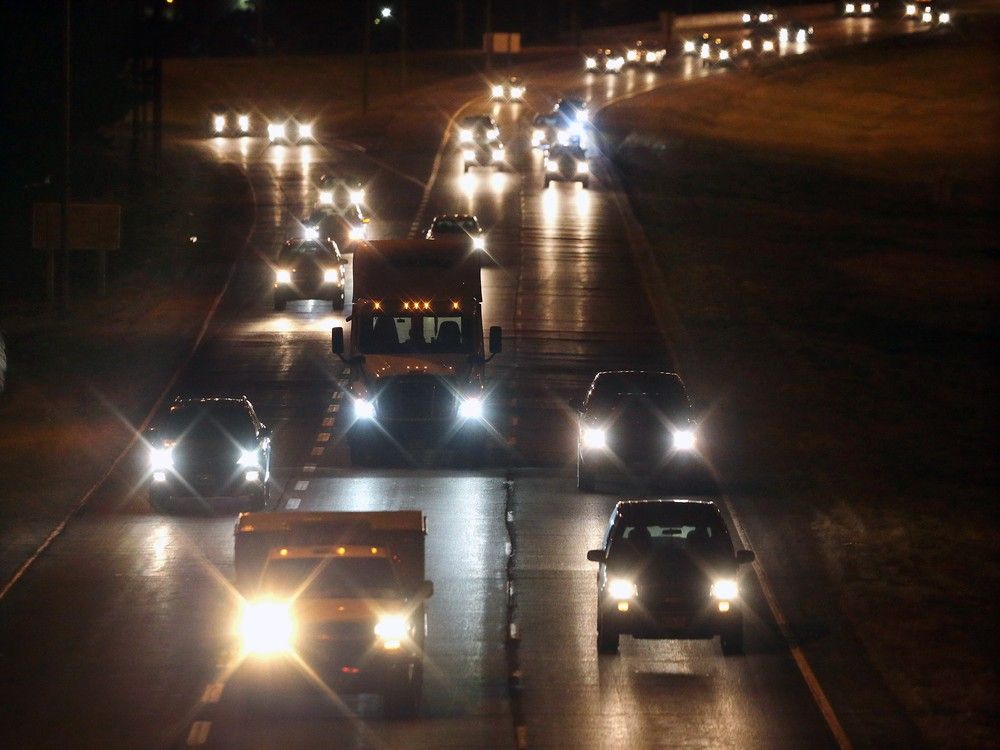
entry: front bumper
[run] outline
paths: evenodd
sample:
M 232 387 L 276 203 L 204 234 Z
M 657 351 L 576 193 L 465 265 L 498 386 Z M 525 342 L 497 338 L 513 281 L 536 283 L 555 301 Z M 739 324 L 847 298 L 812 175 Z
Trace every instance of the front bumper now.
M 344 281 L 335 282 L 304 282 L 296 281 L 292 283 L 274 283 L 274 296 L 284 300 L 308 300 L 313 299 L 332 300 L 343 298 L 345 291 Z
M 150 495 L 155 499 L 174 498 L 194 498 L 219 500 L 263 497 L 266 491 L 265 477 L 266 473 L 264 469 L 258 469 L 259 479 L 246 481 L 244 469 L 235 475 L 225 475 L 203 472 L 193 472 L 186 475 L 172 471 L 164 472 L 164 479 L 158 482 L 156 478 L 150 479 L 149 488 Z
M 255 689 L 278 693 L 296 692 L 315 689 L 315 678 L 311 677 L 298 659 L 326 686 L 339 692 L 350 694 L 367 693 L 380 693 L 389 688 L 406 684 L 421 663 L 419 657 L 406 652 L 380 654 L 338 649 L 325 652 L 313 651 L 296 655 L 280 654 L 265 656 L 249 655 L 239 667 L 237 679 Z
M 728 633 L 742 626 L 742 610 L 738 602 L 730 602 L 729 612 L 719 612 L 716 602 L 700 602 L 678 607 L 652 609 L 645 607 L 640 599 L 631 601 L 627 612 L 618 611 L 617 602 L 606 600 L 602 603 L 602 627 L 637 638 L 660 639 L 708 639 Z
M 658 476 L 698 477 L 705 469 L 705 463 L 697 453 L 678 451 L 657 456 L 629 457 L 619 458 L 611 451 L 606 449 L 594 450 L 579 449 L 579 466 L 584 472 L 608 474 L 636 474 Z

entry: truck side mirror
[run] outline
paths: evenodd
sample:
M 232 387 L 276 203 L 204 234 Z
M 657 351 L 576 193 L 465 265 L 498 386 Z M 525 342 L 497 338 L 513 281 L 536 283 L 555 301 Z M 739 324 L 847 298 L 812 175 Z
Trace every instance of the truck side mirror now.
M 489 330 L 489 349 L 491 356 L 502 352 L 502 328 L 499 326 L 491 326 Z
M 575 412 L 583 414 L 584 408 L 582 399 L 575 397 L 569 400 L 568 403 L 571 409 Z
M 423 581 L 421 585 L 418 590 L 419 596 L 424 599 L 428 599 L 432 597 L 434 589 L 433 582 L 429 581 Z
M 344 350 L 344 331 L 342 327 L 333 327 L 331 332 L 332 344 L 332 352 L 337 355 L 342 357 Z
M 595 562 L 605 562 L 605 553 L 603 549 L 593 549 L 587 551 L 587 557 L 588 561 Z
M 736 552 L 736 561 L 738 565 L 748 564 L 754 562 L 755 558 L 755 554 L 752 550 L 741 549 Z

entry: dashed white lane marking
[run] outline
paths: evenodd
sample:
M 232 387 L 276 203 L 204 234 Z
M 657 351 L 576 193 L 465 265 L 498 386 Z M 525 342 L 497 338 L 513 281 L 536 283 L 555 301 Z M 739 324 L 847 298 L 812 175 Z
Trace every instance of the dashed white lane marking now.
M 311 473 L 315 472 L 316 468 L 317 468 L 315 464 L 307 464 L 303 466 L 303 472 L 307 473 Z
M 351 371 L 350 367 L 345 367 L 342 372 L 342 376 L 346 376 L 350 375 Z
M 334 418 L 328 418 L 330 417 L 323 419 L 322 426 L 325 427 L 331 427 L 333 426 L 335 421 Z
M 339 410 L 338 409 L 338 405 L 336 404 L 330 404 L 327 408 L 327 413 L 334 413 Z
M 300 480 L 295 483 L 294 488 L 297 491 L 303 491 L 307 489 L 309 485 L 309 480 Z
M 328 432 L 324 432 L 317 434 L 317 442 L 324 442 L 324 443 L 329 441 L 332 434 Z
M 211 722 L 207 721 L 197 721 L 192 724 L 186 742 L 187 746 L 199 746 L 204 744 L 207 740 L 211 727 Z
M 342 396 L 342 392 L 341 391 L 337 391 L 333 393 L 332 398 L 333 400 L 337 401 L 341 400 Z
M 528 731 L 526 725 L 519 725 L 515 727 L 516 735 L 516 741 L 518 750 L 526 750 L 528 747 Z
M 225 684 L 222 682 L 213 682 L 206 686 L 201 699 L 203 703 L 210 704 L 218 703 L 221 697 Z
M 301 499 L 296 497 L 294 498 L 289 498 L 286 504 L 286 508 L 290 510 L 296 510 L 300 505 Z
M 322 456 L 324 452 L 324 448 L 321 446 L 317 446 L 312 448 L 311 455 L 314 456 Z

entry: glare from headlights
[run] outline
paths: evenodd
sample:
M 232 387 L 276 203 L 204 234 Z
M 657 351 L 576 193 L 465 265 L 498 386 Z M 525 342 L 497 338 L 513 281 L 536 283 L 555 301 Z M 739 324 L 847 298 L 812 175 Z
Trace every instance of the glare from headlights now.
M 719 53 L 719 59 L 722 60 L 728 60 L 729 58 L 729 54 L 728 50 L 721 50 Z
M 558 170 L 558 166 L 557 162 L 551 159 L 546 158 L 545 165 L 547 172 L 555 172 Z
M 355 204 L 359 204 L 363 202 L 365 197 L 365 191 L 362 189 L 355 189 L 349 191 L 349 199 L 351 203 Z
M 656 62 L 656 54 L 653 52 L 647 52 L 645 57 L 646 63 L 652 63 Z
M 907 16 L 914 16 L 917 12 L 917 8 L 915 4 L 907 4 L 905 12 Z
M 639 54 L 637 50 L 633 49 L 628 49 L 626 55 L 627 61 L 637 61 L 639 58 Z
M 762 49 L 765 51 L 773 51 L 774 45 L 772 40 L 765 40 L 762 44 Z
M 510 91 L 511 98 L 515 99 L 519 99 L 523 97 L 525 93 L 525 87 L 513 87 Z
M 324 282 L 329 283 L 334 283 L 338 282 L 339 278 L 339 273 L 337 269 L 326 269 L 324 272 Z
M 472 238 L 472 244 L 473 248 L 480 251 L 484 251 L 486 247 L 485 239 L 481 236 L 477 236 Z
M 482 417 L 483 413 L 483 404 L 481 399 L 477 397 L 471 397 L 460 400 L 458 412 L 461 419 L 478 419 Z
M 150 453 L 150 465 L 152 470 L 165 470 L 173 467 L 172 447 L 163 447 L 161 448 L 151 448 Z
M 367 239 L 367 229 L 365 225 L 353 226 L 349 229 L 348 238 L 353 241 L 361 241 Z
M 855 5 L 852 3 L 849 3 L 845 4 L 845 12 L 848 13 L 854 13 L 855 11 Z
M 255 482 L 259 481 L 260 475 L 260 471 L 255 469 L 245 472 L 245 482 Z
M 781 28 L 779 31 L 779 41 L 783 42 L 787 42 L 789 38 L 789 30 L 786 28 Z
M 318 227 L 312 226 L 306 226 L 303 230 L 303 235 L 305 240 L 310 241 L 315 241 L 319 239 L 319 231 Z
M 277 283 L 286 284 L 291 283 L 291 272 L 286 269 L 278 269 L 276 272 L 276 279 Z
M 470 149 L 465 149 L 462 153 L 463 159 L 467 162 L 472 162 L 475 158 L 475 152 Z
M 241 450 L 240 456 L 238 460 L 238 465 L 243 466 L 251 466 L 255 467 L 259 466 L 259 457 L 257 449 L 251 450 Z
M 714 582 L 711 587 L 710 593 L 713 598 L 725 600 L 731 600 L 737 598 L 739 593 L 737 582 L 731 579 L 721 579 Z
M 491 89 L 492 97 L 499 98 L 503 96 L 503 86 L 499 85 L 494 85 Z
M 486 131 L 486 136 L 488 140 L 494 140 L 499 137 L 499 130 L 495 128 Z
M 683 451 L 689 451 L 695 449 L 696 441 L 695 433 L 690 430 L 678 430 L 673 433 L 673 445 L 675 449 Z
M 589 173 L 589 164 L 585 161 L 578 161 L 576 164 L 576 173 L 581 174 Z
M 625 579 L 611 579 L 607 585 L 608 595 L 613 599 L 621 601 L 631 599 L 637 595 L 637 587 L 632 581 Z
M 597 67 L 597 62 L 595 58 L 589 57 L 585 60 L 585 65 L 587 69 L 593 69 Z
M 700 51 L 700 57 L 703 59 L 708 59 L 710 56 L 711 47 L 707 44 L 702 44 Z
M 606 448 L 606 429 L 598 428 L 588 427 L 583 430 L 582 441 L 585 448 L 593 450 Z
M 871 12 L 871 5 L 867 3 L 863 3 L 861 6 L 861 12 L 866 14 Z
M 748 50 L 752 49 L 752 41 L 749 39 L 743 39 L 741 45 L 743 50 Z
M 271 141 L 286 139 L 286 125 L 283 123 L 270 123 L 268 126 L 268 136 Z
M 354 400 L 353 405 L 355 417 L 359 420 L 367 420 L 374 419 L 375 415 L 375 408 L 373 403 L 364 399 L 359 398 Z
M 459 130 L 459 140 L 464 143 L 472 141 L 472 131 L 468 129 L 463 128 Z
M 249 132 L 250 128 L 250 119 L 249 115 L 239 115 L 237 119 L 238 129 L 243 133 Z
M 402 641 L 408 637 L 409 626 L 406 618 L 400 615 L 390 615 L 386 616 L 381 616 L 374 627 L 374 633 L 382 642 L 383 649 L 391 650 L 395 650 L 400 648 Z
M 929 10 L 925 10 L 923 14 L 922 19 L 924 22 L 928 22 L 928 23 L 932 21 L 932 14 Z
M 313 139 L 313 124 L 307 124 L 301 123 L 297 125 L 297 130 L 299 139 Z
M 807 39 L 807 32 L 803 29 L 799 29 L 796 34 L 796 41 L 799 43 L 804 43 Z
M 327 190 L 323 190 L 319 192 L 319 203 L 322 205 L 333 205 L 333 191 Z
M 244 608 L 241 626 L 244 652 L 263 655 L 284 651 L 290 648 L 294 634 L 294 622 L 288 604 L 271 601 L 248 602 Z
M 215 115 L 213 118 L 213 128 L 216 133 L 220 133 L 224 131 L 226 124 L 226 117 L 223 115 Z
M 153 481 L 158 483 L 162 483 L 166 481 L 166 473 L 163 471 L 153 471 Z
M 765 13 L 763 13 L 759 15 L 758 19 L 760 23 L 765 23 L 769 21 L 770 19 L 770 15 Z
M 495 148 L 491 150 L 491 157 L 493 161 L 501 161 L 504 157 L 504 153 L 502 149 Z
M 752 20 L 752 16 L 748 13 L 744 13 L 742 16 L 742 22 L 744 23 L 748 23 Z
M 569 132 L 565 130 L 559 130 L 557 133 L 557 142 L 561 145 L 569 145 L 570 136 Z
M 939 13 L 938 19 L 939 23 L 946 24 L 950 22 L 950 13 L 946 12 Z
M 685 53 L 691 53 L 695 52 L 696 46 L 694 42 L 689 40 L 684 42 L 683 49 Z

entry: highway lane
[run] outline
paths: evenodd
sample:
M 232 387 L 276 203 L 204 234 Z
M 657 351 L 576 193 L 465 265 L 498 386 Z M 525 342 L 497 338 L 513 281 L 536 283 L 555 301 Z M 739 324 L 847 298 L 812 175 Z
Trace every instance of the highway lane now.
M 414 109 L 413 123 L 394 123 L 396 137 L 365 144 L 367 151 L 321 146 L 267 148 L 257 140 L 205 143 L 212 155 L 242 164 L 254 189 L 258 217 L 247 262 L 241 265 L 204 345 L 178 383 L 177 393 L 245 392 L 275 430 L 278 503 L 290 509 L 422 508 L 429 517 L 429 577 L 436 583 L 431 612 L 426 706 L 420 721 L 384 722 L 370 698 L 335 706 L 322 699 L 260 717 L 249 712 L 224 679 L 232 662 L 232 516 L 163 518 L 151 514 L 140 491 L 141 454 L 124 463 L 93 502 L 0 604 L 0 667 L 7 678 L 0 691 L 7 718 L 0 728 L 3 746 L 313 746 L 334 736 L 343 745 L 497 746 L 515 741 L 505 691 L 506 573 L 505 466 L 528 463 L 543 470 L 514 475 L 515 585 L 528 738 L 540 745 L 817 745 L 831 740 L 756 591 L 747 659 L 723 660 L 714 644 L 626 644 L 619 659 L 597 658 L 593 641 L 593 569 L 581 552 L 596 542 L 615 495 L 579 495 L 572 490 L 572 421 L 564 404 L 599 367 L 673 364 L 638 284 L 620 220 L 599 177 L 591 192 L 566 184 L 542 191 L 538 156 L 528 148 L 525 118 L 533 108 L 498 104 L 497 112 L 514 167 L 499 178 L 480 171 L 465 179 L 449 146 L 423 209 L 424 224 L 433 213 L 472 209 L 484 220 L 496 265 L 484 271 L 487 322 L 504 325 L 508 344 L 493 366 L 504 442 L 484 471 L 407 470 L 357 471 L 347 466 L 337 394 L 343 369 L 329 353 L 329 328 L 345 319 L 316 303 L 292 304 L 284 315 L 271 311 L 269 266 L 279 243 L 315 200 L 311 182 L 322 169 L 371 172 L 375 159 L 398 168 L 379 172 L 371 190 L 375 237 L 405 235 L 425 196 L 407 175 L 428 174 L 439 141 L 404 136 L 439 129 L 444 117 L 480 93 L 477 83 L 458 83 Z M 595 104 L 706 71 L 682 60 L 659 72 L 631 71 L 619 77 L 582 77 L 577 66 L 559 62 L 533 73 L 530 105 L 559 92 L 584 92 Z M 859 23 L 836 21 L 822 32 L 849 38 Z

